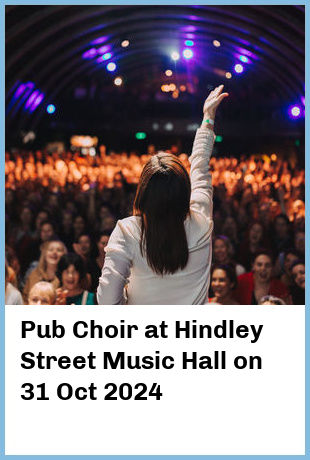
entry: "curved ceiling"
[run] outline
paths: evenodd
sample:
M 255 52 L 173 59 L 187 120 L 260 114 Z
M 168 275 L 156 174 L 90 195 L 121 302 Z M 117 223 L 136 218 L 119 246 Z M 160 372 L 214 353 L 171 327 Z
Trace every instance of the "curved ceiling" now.
M 106 61 L 98 62 L 101 54 L 109 51 L 118 67 L 117 71 L 126 78 L 127 88 L 148 87 L 151 82 L 160 86 L 159 72 L 172 65 L 170 55 L 172 48 L 180 51 L 185 39 L 194 40 L 194 57 L 190 63 L 179 62 L 175 65 L 180 74 L 199 79 L 204 83 L 212 80 L 212 76 L 219 81 L 227 82 L 224 73 L 231 70 L 241 54 L 248 57 L 250 64 L 246 64 L 246 72 L 242 75 L 245 89 L 259 82 L 268 83 L 265 93 L 267 99 L 272 91 L 281 103 L 293 101 L 304 94 L 304 6 L 129 6 L 111 5 L 107 6 L 6 6 L 6 57 L 7 115 L 8 123 L 14 123 L 18 118 L 20 126 L 27 122 L 36 127 L 46 112 L 46 103 L 63 100 L 81 78 L 90 80 L 99 79 L 101 84 L 108 89 L 113 84 L 112 75 L 106 71 Z M 228 82 L 231 87 L 239 82 L 241 77 L 233 78 Z M 120 43 L 127 38 L 131 43 L 124 49 Z M 15 95 L 19 87 L 30 82 L 28 86 Z M 222 46 L 215 47 L 212 40 L 218 40 Z M 30 105 L 37 99 L 37 106 Z

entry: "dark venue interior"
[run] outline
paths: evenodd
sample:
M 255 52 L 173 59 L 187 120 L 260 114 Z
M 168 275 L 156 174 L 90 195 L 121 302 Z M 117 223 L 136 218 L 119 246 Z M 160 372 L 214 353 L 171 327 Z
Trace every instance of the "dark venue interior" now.
M 28 303 L 33 280 L 52 282 L 57 292 L 57 303 L 65 302 L 59 293 L 63 284 L 56 265 L 46 261 L 49 243 L 60 240 L 59 259 L 65 252 L 77 254 L 85 263 L 79 274 L 80 289 L 94 294 L 87 303 L 96 303 L 95 293 L 105 256 L 104 248 L 118 219 L 131 215 L 134 196 L 142 168 L 150 156 L 161 150 L 177 155 L 189 171 L 189 157 L 195 133 L 201 122 L 203 102 L 211 90 L 223 83 L 229 96 L 218 112 L 215 129 L 216 139 L 210 164 L 214 193 L 213 262 L 209 298 L 220 304 L 233 299 L 238 303 L 259 303 L 255 296 L 249 302 L 239 293 L 242 282 L 229 293 L 217 293 L 212 272 L 224 272 L 213 264 L 230 265 L 238 278 L 252 272 L 258 249 L 271 260 L 270 283 L 283 284 L 269 294 L 281 298 L 285 303 L 304 304 L 305 131 L 305 6 L 197 6 L 193 5 L 141 6 L 56 6 L 6 6 L 6 248 L 7 282 L 22 294 L 24 303 Z M 56 302 L 52 293 L 46 303 Z M 75 303 L 73 294 L 66 303 Z

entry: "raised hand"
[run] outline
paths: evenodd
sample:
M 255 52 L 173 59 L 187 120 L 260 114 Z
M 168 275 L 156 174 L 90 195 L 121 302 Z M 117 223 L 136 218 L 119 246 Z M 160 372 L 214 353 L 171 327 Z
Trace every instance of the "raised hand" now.
M 227 93 L 222 93 L 224 86 L 225 85 L 220 85 L 212 91 L 210 93 L 205 101 L 203 108 L 204 118 L 204 120 L 210 118 L 214 120 L 217 108 L 224 98 L 228 97 L 230 95 Z

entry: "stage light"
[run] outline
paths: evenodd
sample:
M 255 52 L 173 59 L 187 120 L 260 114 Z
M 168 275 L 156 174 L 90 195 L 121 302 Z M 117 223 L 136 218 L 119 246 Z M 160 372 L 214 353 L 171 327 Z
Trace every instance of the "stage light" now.
M 295 145 L 296 147 L 300 147 L 300 140 L 298 139 L 295 140 Z
M 240 64 L 236 64 L 234 67 L 234 69 L 236 73 L 240 74 L 242 73 L 244 69 L 242 65 Z
M 301 108 L 299 106 L 295 105 L 295 106 L 290 107 L 290 115 L 294 118 L 299 118 L 301 115 Z
M 83 53 L 82 56 L 83 59 L 91 59 L 97 55 L 97 50 L 94 48 L 92 48 L 88 50 Z
M 162 85 L 161 87 L 161 91 L 164 92 L 169 92 L 170 90 L 170 89 L 169 85 Z
M 173 51 L 171 54 L 171 58 L 175 61 L 179 60 L 180 56 L 178 52 L 177 51 Z
M 169 77 L 170 75 L 171 77 L 173 73 L 172 70 L 168 69 L 165 71 L 165 75 Z
M 230 72 L 226 72 L 225 75 L 225 76 L 227 79 L 231 79 L 232 78 L 232 74 Z
M 51 104 L 49 104 L 46 109 L 47 113 L 52 114 L 54 113 L 56 109 L 55 105 Z
M 169 91 L 175 91 L 176 89 L 176 85 L 173 83 L 169 85 Z
M 141 140 L 145 139 L 146 137 L 146 133 L 144 132 L 137 132 L 135 135 L 136 139 Z
M 165 128 L 168 132 L 169 131 L 173 130 L 173 124 L 170 122 L 169 122 L 165 124 Z
M 121 46 L 125 48 L 126 47 L 128 47 L 130 43 L 129 40 L 124 40 L 121 42 Z
M 121 86 L 123 82 L 122 78 L 120 77 L 116 77 L 114 80 L 114 84 L 117 86 Z
M 111 63 L 108 63 L 106 67 L 109 72 L 114 72 L 116 69 L 116 64 L 113 62 L 109 62 Z
M 112 54 L 108 52 L 108 53 L 103 54 L 102 59 L 103 60 L 107 60 L 111 58 L 112 56 Z
M 98 48 L 98 53 L 102 55 L 107 52 L 109 52 L 107 51 L 111 48 L 110 47 L 109 45 L 103 45 L 105 46 L 100 46 L 102 47 Z
M 173 91 L 172 96 L 175 100 L 176 99 L 179 97 L 179 92 L 180 91 L 177 90 Z
M 181 92 L 185 92 L 186 90 L 186 86 L 184 85 L 180 85 L 179 89 L 180 89 Z
M 304 107 L 305 105 L 305 97 L 303 96 L 301 97 L 301 101 L 303 105 Z
M 243 63 L 248 63 L 249 61 L 249 60 L 246 56 L 242 55 L 239 56 L 240 61 L 245 62 Z
M 275 162 L 277 159 L 277 155 L 276 154 L 272 154 L 271 157 L 270 157 L 273 162 Z
M 158 130 L 159 128 L 159 124 L 155 122 L 155 123 L 152 124 L 153 131 L 154 130 Z
M 221 45 L 220 41 L 216 40 L 215 41 L 214 39 L 213 44 L 215 47 L 220 47 Z
M 187 48 L 183 50 L 183 54 L 182 52 L 184 58 L 187 59 L 191 59 L 193 56 L 193 51 L 190 49 Z
M 184 44 L 186 45 L 184 46 L 189 46 L 190 47 L 194 46 L 194 42 L 191 40 L 185 40 Z
M 215 138 L 215 142 L 222 142 L 223 141 L 223 137 L 219 135 L 218 134 Z

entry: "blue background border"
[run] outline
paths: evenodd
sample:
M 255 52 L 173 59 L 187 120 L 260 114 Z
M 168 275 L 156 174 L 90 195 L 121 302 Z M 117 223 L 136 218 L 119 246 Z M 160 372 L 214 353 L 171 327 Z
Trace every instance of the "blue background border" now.
M 220 1 L 196 0 L 191 2 L 182 0 L 154 1 L 145 1 L 141 2 L 124 0 L 110 1 L 94 0 L 90 2 L 75 0 L 60 1 L 62 0 L 31 1 L 27 2 L 19 1 L 0 0 L 0 34 L 1 38 L 0 61 L 0 91 L 1 97 L 0 120 L 0 136 L 2 141 L 1 168 L 0 180 L 1 188 L 1 203 L 0 212 L 1 220 L 0 239 L 1 253 L 4 254 L 4 224 L 5 220 L 4 205 L 4 166 L 5 110 L 5 5 L 56 5 L 60 4 L 73 5 L 107 5 L 111 4 L 128 5 L 184 5 L 188 4 L 207 5 L 306 5 L 306 85 L 309 80 L 309 28 L 310 24 L 309 1 L 259 1 Z M 0 399 L 0 458 L 19 459 L 37 459 L 42 457 L 50 459 L 70 460 L 77 458 L 90 459 L 103 457 L 107 460 L 138 459 L 144 457 L 163 460 L 167 459 L 180 458 L 189 459 L 193 456 L 100 456 L 96 455 L 90 456 L 4 456 L 4 440 L 5 436 L 4 425 L 5 418 L 4 375 L 5 314 L 4 307 L 4 263 L 0 276 L 1 289 L 0 332 L 1 349 L 0 356 L 1 360 Z M 218 460 L 229 458 L 234 458 L 279 459 L 285 458 L 292 459 L 310 458 L 310 425 L 309 421 L 310 405 L 309 391 L 310 393 L 309 365 L 308 358 L 310 346 L 309 334 L 306 334 L 306 391 L 306 426 L 306 456 L 240 456 L 236 455 L 228 456 L 195 456 L 195 458 L 204 458 Z M 308 149 L 310 125 L 308 116 L 306 116 L 306 141 L 305 145 L 306 159 L 306 189 L 308 192 L 309 182 L 309 157 Z M 306 305 L 309 305 L 310 294 L 309 290 L 309 273 L 308 269 L 309 259 L 309 247 L 306 243 L 306 283 L 307 287 L 306 294 Z M 309 331 L 309 312 L 306 307 L 306 332 Z M 306 234 L 308 237 L 309 219 L 309 211 L 306 215 Z M 306 114 L 308 114 L 309 104 L 309 98 L 306 96 Z M 307 192 L 306 199 L 306 210 L 308 211 L 309 201 Z

